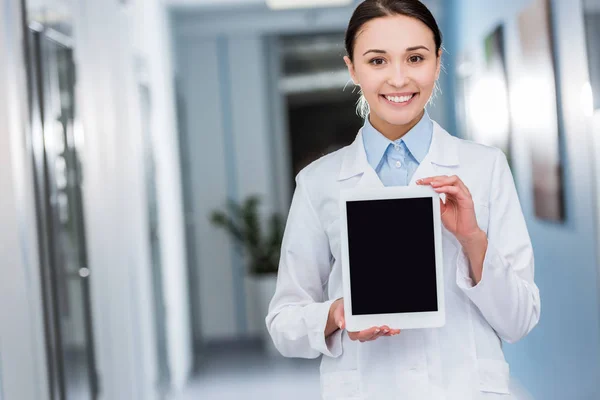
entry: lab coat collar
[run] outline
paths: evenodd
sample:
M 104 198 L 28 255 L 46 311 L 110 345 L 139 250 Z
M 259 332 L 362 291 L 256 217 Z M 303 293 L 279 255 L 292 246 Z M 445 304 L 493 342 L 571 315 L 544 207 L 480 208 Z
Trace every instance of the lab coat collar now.
M 444 167 L 455 167 L 459 165 L 458 144 L 457 139 L 453 137 L 433 120 L 434 127 L 432 141 L 428 153 L 420 164 L 413 176 L 409 185 L 413 185 L 417 179 L 444 174 L 447 172 Z M 362 131 L 361 128 L 354 142 L 347 148 L 344 157 L 338 178 L 341 181 L 363 174 L 358 184 L 361 186 L 367 186 L 384 187 L 375 171 L 368 162 L 363 142 Z

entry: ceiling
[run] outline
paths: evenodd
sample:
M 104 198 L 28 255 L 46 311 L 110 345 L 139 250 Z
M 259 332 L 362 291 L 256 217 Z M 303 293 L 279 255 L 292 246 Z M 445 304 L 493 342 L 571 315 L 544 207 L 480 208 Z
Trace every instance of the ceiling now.
M 231 11 L 248 9 L 267 8 L 265 0 L 159 0 L 168 7 L 174 9 L 188 9 L 210 11 L 220 11 L 224 10 Z M 444 0 L 422 0 L 430 9 L 436 17 L 439 18 Z M 364 0 L 354 0 L 355 6 L 361 3 Z M 600 0 L 586 0 L 589 1 L 600 1 Z
M 209 8 L 234 7 L 257 6 L 262 5 L 266 2 L 263 0 L 162 0 L 164 4 L 170 6 L 174 6 L 178 7 L 183 6 L 192 6 L 196 8 Z

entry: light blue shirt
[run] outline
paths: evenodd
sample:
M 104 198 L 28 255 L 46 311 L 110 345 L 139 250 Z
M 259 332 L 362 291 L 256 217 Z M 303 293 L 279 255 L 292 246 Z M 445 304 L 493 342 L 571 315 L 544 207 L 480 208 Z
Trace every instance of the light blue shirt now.
M 395 141 L 391 141 L 373 127 L 367 117 L 363 127 L 363 141 L 368 161 L 379 177 L 384 186 L 407 186 L 414 173 L 428 152 L 433 136 L 433 123 L 426 110 L 420 121 L 408 132 L 401 138 Z

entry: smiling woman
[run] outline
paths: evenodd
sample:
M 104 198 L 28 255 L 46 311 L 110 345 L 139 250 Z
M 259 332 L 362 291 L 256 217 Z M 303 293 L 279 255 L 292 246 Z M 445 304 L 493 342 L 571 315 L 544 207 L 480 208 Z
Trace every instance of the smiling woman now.
M 455 138 L 431 119 L 425 109 L 434 91 L 441 67 L 442 35 L 431 12 L 419 0 L 366 0 L 356 8 L 347 28 L 345 62 L 354 83 L 361 87 L 364 123 L 353 143 L 310 164 L 296 176 L 296 187 L 283 240 L 276 290 L 265 321 L 276 348 L 286 357 L 321 358 L 321 391 L 323 399 L 376 399 L 380 398 L 470 400 L 488 399 L 521 400 L 528 398 L 511 379 L 502 348 L 502 340 L 512 344 L 527 335 L 540 320 L 540 297 L 534 278 L 533 250 L 509 166 L 502 150 Z M 344 311 L 342 261 L 340 196 L 344 189 L 426 185 L 440 195 L 446 325 L 440 328 L 406 329 L 401 332 L 393 326 L 376 326 L 357 332 L 346 330 L 346 315 L 353 315 L 351 307 Z M 369 239 L 352 242 L 371 256 L 366 274 L 370 279 L 349 284 L 365 286 L 374 302 L 384 309 L 392 302 L 402 306 L 405 285 L 416 291 L 419 283 L 409 280 L 414 269 L 424 268 L 423 259 L 409 242 L 426 223 L 399 206 L 390 213 L 361 215 L 372 223 L 365 234 Z M 404 280 L 386 291 L 382 277 L 391 271 Z M 388 251 L 373 251 L 372 242 L 383 243 Z
M 361 4 L 350 22 L 346 36 L 346 47 L 347 55 L 344 59 L 354 83 L 361 87 L 363 97 L 360 102 L 360 112 L 364 116 L 371 112 L 371 123 L 387 137 L 393 140 L 400 138 L 413 127 L 422 117 L 425 105 L 429 102 L 440 74 L 442 50 L 442 35 L 434 18 L 425 6 L 417 2 L 387 1 L 368 1 Z M 370 47 L 376 42 L 377 48 Z

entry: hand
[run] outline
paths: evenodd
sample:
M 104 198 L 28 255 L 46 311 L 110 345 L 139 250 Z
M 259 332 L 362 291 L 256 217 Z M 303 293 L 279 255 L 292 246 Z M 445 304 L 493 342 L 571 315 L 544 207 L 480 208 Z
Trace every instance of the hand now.
M 361 342 L 372 341 L 382 336 L 393 336 L 399 334 L 401 330 L 391 329 L 386 325 L 378 327 L 374 327 L 358 332 L 348 332 L 349 338 L 354 341 L 358 340 Z M 332 317 L 336 324 L 340 329 L 344 329 L 345 327 L 344 311 L 343 298 L 341 298 L 332 303 Z
M 421 179 L 415 182 L 419 185 L 429 185 L 438 193 L 444 193 L 446 196 L 445 204 L 440 198 L 441 218 L 444 226 L 462 243 L 468 242 L 482 232 L 477 223 L 473 200 L 471 194 L 466 186 L 458 176 L 454 175 L 452 176 L 438 176 Z

